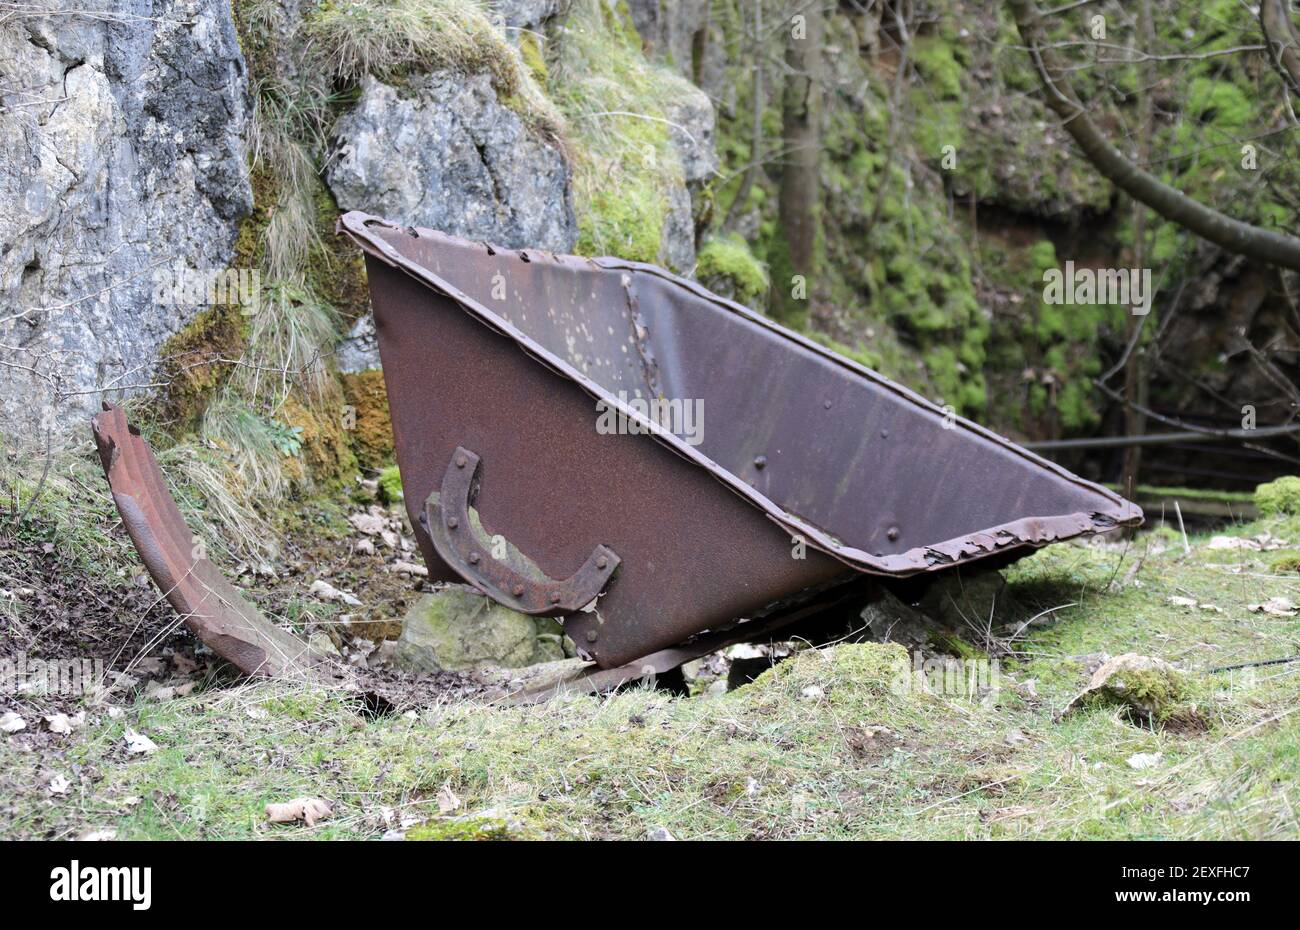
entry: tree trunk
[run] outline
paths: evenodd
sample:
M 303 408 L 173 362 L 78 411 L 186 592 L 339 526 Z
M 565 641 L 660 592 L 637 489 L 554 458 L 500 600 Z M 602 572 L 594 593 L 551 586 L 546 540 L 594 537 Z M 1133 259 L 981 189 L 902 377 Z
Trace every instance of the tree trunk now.
M 788 67 L 782 102 L 782 118 L 785 156 L 781 175 L 778 210 L 779 229 L 773 261 L 773 312 L 779 322 L 800 328 L 807 322 L 810 291 L 813 284 L 819 220 L 820 104 L 819 72 L 821 57 L 822 9 L 815 1 L 793 17 L 784 27 L 787 40 L 785 60 Z
M 1146 429 L 1146 418 L 1140 408 L 1145 407 L 1147 390 L 1146 354 L 1139 344 L 1130 352 L 1125 371 L 1126 433 L 1134 436 L 1143 434 Z M 1148 61 L 1139 68 L 1139 124 L 1138 129 L 1139 161 L 1149 163 L 1154 125 L 1154 94 L 1152 85 L 1155 79 L 1154 66 Z M 1141 269 L 1147 260 L 1146 239 L 1148 209 L 1141 201 L 1134 200 L 1134 267 Z M 1134 487 L 1140 482 L 1142 446 L 1133 444 L 1126 449 L 1122 481 L 1128 495 L 1132 497 Z M 1140 0 L 1139 19 L 1141 50 L 1149 54 L 1155 51 L 1151 0 Z M 1130 312 L 1126 317 L 1125 344 L 1140 337 L 1137 332 L 1141 324 L 1141 319 Z
M 766 105 L 763 87 L 763 56 L 764 48 L 762 0 L 752 0 L 753 11 L 751 52 L 753 63 L 751 97 L 751 129 L 749 163 L 745 168 L 741 183 L 724 219 L 723 230 L 732 231 L 742 215 L 758 174 L 762 169 L 763 127 L 763 115 Z

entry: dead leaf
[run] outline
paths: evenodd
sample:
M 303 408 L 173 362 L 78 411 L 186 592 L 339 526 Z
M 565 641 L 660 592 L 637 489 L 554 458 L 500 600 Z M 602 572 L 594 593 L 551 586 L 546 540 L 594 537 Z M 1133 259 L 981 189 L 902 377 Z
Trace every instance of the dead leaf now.
M 158 749 L 157 745 L 147 736 L 129 728 L 123 733 L 128 754 L 150 754 Z
M 26 720 L 15 712 L 9 711 L 0 716 L 0 731 L 11 734 L 26 728 Z
M 330 803 L 320 798 L 298 798 L 287 802 L 266 804 L 265 814 L 268 821 L 274 823 L 288 823 L 301 821 L 311 828 L 317 821 L 328 819 L 332 814 L 332 807 Z
M 77 840 L 85 842 L 106 841 L 115 840 L 117 834 L 115 829 L 109 828 L 100 828 L 100 829 L 89 831 L 79 836 Z
M 461 804 L 460 800 L 451 790 L 448 786 L 444 785 L 439 791 L 437 795 L 437 803 L 440 813 L 446 814 L 459 808 Z
M 390 573 L 405 574 L 420 577 L 428 577 L 428 571 L 427 567 L 403 560 L 397 560 L 389 569 Z
M 52 777 L 47 786 L 47 791 L 50 796 L 65 796 L 68 792 L 72 784 L 70 780 L 60 773 Z
M 361 606 L 362 602 L 353 595 L 349 593 L 336 588 L 323 580 L 318 579 L 312 583 L 308 592 L 326 600 L 338 601 L 350 606 Z
M 1185 607 L 1196 607 L 1198 602 L 1195 598 L 1179 596 L 1169 596 L 1166 601 L 1171 605 Z
M 1250 604 L 1247 609 L 1253 612 L 1260 612 L 1276 616 L 1294 616 L 1300 608 L 1286 597 L 1272 597 L 1266 602 L 1258 604 Z
M 1260 545 L 1253 540 L 1245 538 L 1217 535 L 1212 537 L 1207 545 L 1208 550 L 1224 550 L 1247 549 L 1256 550 L 1260 549 Z

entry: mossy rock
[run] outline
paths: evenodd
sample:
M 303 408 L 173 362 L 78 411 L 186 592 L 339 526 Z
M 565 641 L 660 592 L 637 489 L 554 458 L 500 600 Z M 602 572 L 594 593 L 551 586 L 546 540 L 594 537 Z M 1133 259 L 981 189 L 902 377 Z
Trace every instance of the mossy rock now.
M 1255 504 L 1261 516 L 1300 515 L 1300 476 L 1284 476 L 1272 482 L 1259 485 L 1256 489 L 1254 497 Z
M 487 665 L 511 668 L 528 665 L 538 660 L 539 648 L 537 623 L 533 618 L 509 609 L 465 586 L 451 585 L 421 597 L 402 620 L 402 633 L 394 653 L 394 663 L 411 671 L 428 673 L 442 669 L 463 670 Z
M 324 487 L 335 486 L 355 475 L 358 469 L 357 460 L 348 441 L 345 425 L 347 421 L 341 410 L 341 404 L 324 401 L 314 405 L 302 402 L 295 394 L 289 394 L 281 408 L 279 417 L 294 431 L 300 442 L 300 460 L 305 472 L 302 477 L 317 485 Z
M 701 248 L 697 255 L 696 278 L 706 287 L 720 295 L 751 307 L 759 305 L 767 293 L 769 282 L 766 268 L 754 255 L 743 238 L 733 235 L 712 237 Z
M 772 698 L 786 699 L 803 697 L 809 688 L 816 687 L 833 703 L 855 703 L 867 696 L 921 694 L 924 689 L 910 687 L 911 666 L 907 649 L 899 643 L 860 643 L 839 645 L 824 649 L 807 649 L 765 671 L 750 683 L 730 693 L 727 698 L 751 701 Z
M 1280 573 L 1300 573 L 1300 550 L 1282 550 L 1274 555 L 1269 564 L 1270 571 Z
M 342 375 L 343 397 L 352 409 L 349 436 L 353 450 L 360 465 L 367 468 L 379 469 L 392 460 L 394 451 L 390 413 L 382 371 L 377 369 Z
M 233 367 L 231 360 L 237 359 L 243 354 L 247 328 L 241 308 L 235 305 L 218 305 L 202 311 L 182 329 L 167 340 L 160 349 L 159 381 L 166 385 L 159 393 L 158 406 L 163 417 L 172 421 L 175 429 L 182 431 L 197 423 L 210 400 L 229 377 Z
M 1186 675 L 1164 660 L 1134 653 L 1126 653 L 1108 659 L 1093 674 L 1087 687 L 1069 703 L 1059 716 L 1063 716 L 1084 707 L 1102 705 L 1118 705 L 1127 707 L 1140 720 L 1151 723 L 1163 723 L 1171 721 L 1187 722 L 1196 714 L 1189 702 L 1196 690 Z
M 406 833 L 406 839 L 413 841 L 502 841 L 528 838 L 527 832 L 522 825 L 508 818 L 486 813 L 434 820 L 414 827 Z

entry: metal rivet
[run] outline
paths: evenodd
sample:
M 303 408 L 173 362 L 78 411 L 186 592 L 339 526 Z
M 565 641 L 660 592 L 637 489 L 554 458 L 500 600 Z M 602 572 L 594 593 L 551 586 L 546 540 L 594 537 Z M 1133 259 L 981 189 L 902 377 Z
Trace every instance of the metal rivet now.
M 608 565 L 608 561 L 606 557 L 602 556 L 597 559 L 596 563 L 597 569 L 605 569 Z
M 754 466 L 761 471 L 767 465 L 767 458 L 763 455 L 759 455 L 754 460 Z
M 597 640 L 598 636 L 597 631 L 593 629 L 587 631 L 586 635 L 586 639 L 588 643 L 593 643 Z
M 457 528 L 459 524 L 458 518 L 454 516 L 449 516 L 446 521 L 447 526 L 452 529 Z
M 889 540 L 894 541 L 900 536 L 900 532 L 897 526 L 890 526 L 887 532 L 887 536 Z
M 521 597 L 524 592 L 524 586 L 521 584 L 515 584 L 512 589 L 512 592 L 515 597 Z
M 464 468 L 467 464 L 467 459 L 463 456 L 459 456 L 456 461 L 456 468 Z
M 829 410 L 832 406 L 832 401 L 828 399 L 823 402 L 824 408 Z
M 481 558 L 477 552 L 471 552 L 468 559 L 471 564 L 477 564 Z
M 888 438 L 889 434 L 889 430 L 886 428 L 881 429 L 881 438 Z

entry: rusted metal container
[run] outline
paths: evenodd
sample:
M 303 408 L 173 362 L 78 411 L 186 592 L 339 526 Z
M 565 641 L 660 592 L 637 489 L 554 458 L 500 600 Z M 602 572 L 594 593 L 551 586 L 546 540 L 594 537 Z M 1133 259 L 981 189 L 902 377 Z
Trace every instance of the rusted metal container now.
M 770 617 L 864 573 L 896 578 L 988 560 L 1003 563 L 1044 544 L 1142 522 L 1136 506 L 735 303 L 654 266 L 611 258 L 591 259 L 491 246 L 351 212 L 338 225 L 365 253 L 378 340 L 408 511 L 432 579 L 466 581 L 513 609 L 558 616 L 581 651 L 604 667 L 617 666 L 742 618 Z

